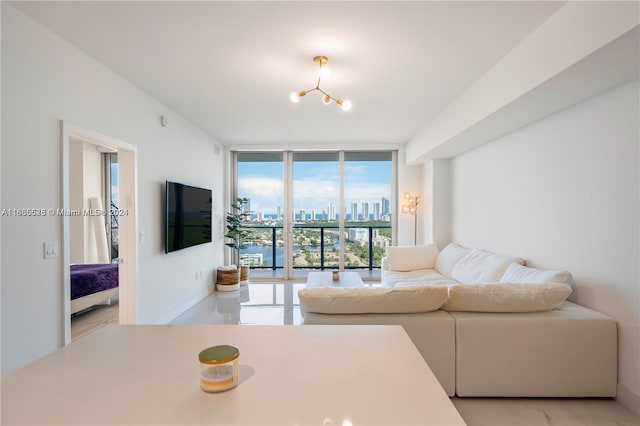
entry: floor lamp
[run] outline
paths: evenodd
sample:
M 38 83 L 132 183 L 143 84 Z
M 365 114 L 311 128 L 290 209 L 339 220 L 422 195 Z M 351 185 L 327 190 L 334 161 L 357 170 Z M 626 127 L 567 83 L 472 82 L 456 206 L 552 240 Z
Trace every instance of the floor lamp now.
M 410 214 L 414 216 L 414 245 L 418 244 L 417 243 L 417 221 L 418 215 L 417 208 L 419 201 L 420 196 L 411 194 L 408 192 L 403 193 L 403 201 L 401 205 L 401 212 L 404 214 Z

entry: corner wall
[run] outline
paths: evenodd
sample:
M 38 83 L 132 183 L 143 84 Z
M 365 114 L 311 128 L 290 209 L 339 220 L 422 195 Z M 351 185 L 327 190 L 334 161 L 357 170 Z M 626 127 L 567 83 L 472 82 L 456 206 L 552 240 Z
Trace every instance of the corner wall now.
M 161 323 L 169 321 L 209 293 L 216 266 L 223 264 L 223 240 L 219 224 L 223 215 L 223 157 L 215 154 L 216 141 L 132 85 L 17 10 L 10 3 L 2 2 L 1 147 L 1 205 L 7 209 L 61 209 L 61 120 L 133 145 L 137 147 L 138 219 L 138 275 L 136 291 L 137 323 Z M 61 241 L 62 218 L 53 216 L 35 217 L 6 217 L 1 217 L 1 281 L 1 368 L 4 375 L 60 347 L 63 341 L 62 257 L 43 259 L 43 241 Z M 171 180 L 214 189 L 213 243 L 190 248 L 164 255 L 163 242 L 164 180 Z M 161 127 L 159 120 L 161 114 L 169 118 L 169 127 Z
M 640 413 L 640 368 L 639 363 L 640 330 L 639 219 L 640 185 L 639 181 L 640 107 L 638 80 L 608 91 L 497 139 L 451 160 L 452 210 L 452 239 L 466 246 L 482 248 L 525 258 L 529 266 L 551 269 L 567 269 L 573 274 L 577 289 L 572 298 L 577 302 L 613 317 L 618 323 L 619 367 L 618 380 L 619 384 L 618 401 Z

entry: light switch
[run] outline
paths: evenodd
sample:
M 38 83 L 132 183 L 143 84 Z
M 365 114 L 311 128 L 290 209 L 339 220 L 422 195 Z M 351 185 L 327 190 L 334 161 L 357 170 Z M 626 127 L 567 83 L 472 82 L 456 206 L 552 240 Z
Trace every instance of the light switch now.
M 47 259 L 59 256 L 58 255 L 59 249 L 59 245 L 58 241 L 51 241 L 47 242 L 43 242 L 43 259 Z

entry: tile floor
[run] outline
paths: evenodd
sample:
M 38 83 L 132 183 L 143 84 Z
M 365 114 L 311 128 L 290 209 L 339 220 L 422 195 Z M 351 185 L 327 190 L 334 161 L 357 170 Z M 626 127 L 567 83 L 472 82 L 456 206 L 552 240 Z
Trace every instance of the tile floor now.
M 469 426 L 640 426 L 640 417 L 613 400 L 608 398 L 459 398 L 455 397 L 452 401 Z M 300 312 L 297 291 L 306 285 L 302 283 L 277 283 L 253 282 L 234 292 L 215 292 L 176 318 L 171 324 L 236 324 L 299 325 L 302 318 Z

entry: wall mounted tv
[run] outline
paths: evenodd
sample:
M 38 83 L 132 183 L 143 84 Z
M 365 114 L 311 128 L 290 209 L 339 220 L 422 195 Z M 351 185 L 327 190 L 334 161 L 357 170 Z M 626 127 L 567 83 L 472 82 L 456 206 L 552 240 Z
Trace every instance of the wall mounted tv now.
M 165 251 L 167 253 L 197 245 L 212 242 L 212 190 L 166 181 Z

